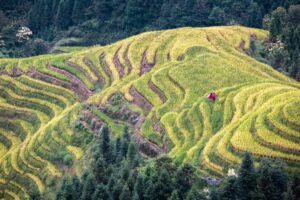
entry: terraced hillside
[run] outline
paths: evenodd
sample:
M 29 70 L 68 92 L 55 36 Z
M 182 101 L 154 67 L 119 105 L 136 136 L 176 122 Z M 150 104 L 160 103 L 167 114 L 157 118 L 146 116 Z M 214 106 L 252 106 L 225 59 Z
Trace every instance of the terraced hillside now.
M 55 162 L 58 151 L 68 151 L 75 159 L 80 159 L 85 149 L 84 145 L 74 141 L 76 134 L 74 127 L 78 114 L 85 116 L 85 125 L 97 134 L 104 121 L 117 136 L 122 134 L 126 123 L 131 128 L 142 152 L 152 157 L 165 152 L 179 162 L 190 162 L 205 174 L 221 176 L 227 168 L 240 163 L 243 152 L 248 151 L 252 153 L 257 162 L 261 157 L 268 157 L 272 159 L 281 159 L 287 162 L 290 170 L 296 170 L 300 165 L 300 84 L 277 72 L 270 67 L 255 60 L 246 54 L 250 36 L 263 41 L 267 36 L 267 32 L 238 26 L 231 27 L 188 28 L 146 33 L 126 39 L 105 47 L 96 46 L 83 50 L 64 48 L 71 52 L 54 55 L 48 55 L 23 59 L 0 59 L 0 110 L 0 190 L 5 199 L 27 199 L 30 188 L 35 187 L 42 193 L 50 186 L 53 178 L 62 176 L 65 169 L 59 162 Z M 108 108 L 118 96 L 122 104 L 121 109 L 111 112 Z M 207 95 L 211 92 L 216 92 L 218 96 L 215 102 L 207 100 Z

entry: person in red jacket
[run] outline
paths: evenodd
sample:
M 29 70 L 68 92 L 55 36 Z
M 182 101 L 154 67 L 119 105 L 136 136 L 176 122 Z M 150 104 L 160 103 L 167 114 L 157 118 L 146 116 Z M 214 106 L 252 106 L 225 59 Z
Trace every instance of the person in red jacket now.
M 210 93 L 207 98 L 212 101 L 215 101 L 217 97 L 217 94 L 215 93 Z

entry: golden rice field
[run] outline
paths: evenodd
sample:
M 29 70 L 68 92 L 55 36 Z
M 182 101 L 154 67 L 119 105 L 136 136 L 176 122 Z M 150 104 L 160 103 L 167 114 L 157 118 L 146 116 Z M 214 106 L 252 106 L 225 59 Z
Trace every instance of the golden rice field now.
M 141 124 L 135 127 L 135 131 L 157 148 L 166 148 L 169 155 L 179 162 L 189 162 L 199 169 L 199 172 L 210 175 L 222 176 L 227 168 L 240 163 L 243 152 L 250 152 L 257 163 L 263 157 L 285 160 L 289 170 L 295 170 L 300 167 L 300 84 L 295 81 L 248 56 L 241 48 L 249 49 L 250 34 L 263 41 L 268 35 L 267 31 L 237 26 L 226 27 L 188 28 L 144 33 L 107 46 L 97 46 L 89 48 L 63 48 L 69 52 L 21 59 L 0 59 L 0 193 L 7 199 L 28 199 L 30 189 L 34 187 L 41 193 L 47 192 L 54 179 L 62 176 L 66 168 L 56 161 L 57 152 L 64 151 L 69 152 L 75 160 L 80 160 L 85 150 L 84 146 L 74 142 L 74 124 L 83 104 L 106 105 L 115 93 L 120 93 L 131 104 L 133 109 L 140 112 Z M 120 135 L 124 126 L 112 118 L 102 113 L 96 113 L 97 117 L 108 124 L 111 129 L 116 135 Z M 216 92 L 218 96 L 215 102 L 209 101 L 206 96 L 211 92 Z

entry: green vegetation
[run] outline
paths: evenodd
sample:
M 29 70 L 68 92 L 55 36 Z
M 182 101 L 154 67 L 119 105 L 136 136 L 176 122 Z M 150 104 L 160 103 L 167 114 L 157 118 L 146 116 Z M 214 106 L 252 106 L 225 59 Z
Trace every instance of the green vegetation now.
M 300 4 L 300 0 L 274 0 L 270 1 L 254 0 L 229 0 L 225 1 L 219 0 L 182 0 L 178 1 L 160 0 L 130 0 L 126 1 L 122 0 L 34 0 L 13 0 L 2 2 L 0 8 L 0 57 L 25 57 L 43 54 L 54 51 L 58 52 L 63 51 L 77 51 L 81 48 L 67 47 L 63 46 L 75 46 L 106 45 L 139 33 L 155 30 L 161 30 L 182 27 L 200 27 L 226 25 L 240 25 L 258 28 L 268 28 L 269 16 L 273 10 L 281 6 L 287 9 L 292 5 Z M 30 30 L 24 32 L 19 30 Z
M 45 199 L 61 199 L 60 195 L 65 195 L 70 186 L 78 184 L 82 191 L 81 198 L 92 199 L 92 194 L 113 195 L 114 199 L 138 196 L 134 190 L 135 180 L 128 179 L 130 172 L 146 176 L 149 181 L 148 190 L 143 193 L 145 199 L 151 199 L 151 195 L 163 195 L 156 198 L 191 199 L 197 194 L 202 195 L 201 185 L 181 187 L 179 183 L 185 177 L 178 171 L 192 172 L 186 177 L 203 176 L 225 177 L 229 168 L 237 169 L 242 162 L 243 154 L 247 152 L 252 155 L 253 161 L 246 156 L 249 163 L 244 165 L 246 172 L 240 172 L 242 177 L 226 179 L 228 190 L 240 181 L 241 188 L 237 190 L 237 195 L 265 190 L 264 184 L 257 179 L 247 187 L 249 177 L 239 181 L 244 175 L 264 173 L 266 166 L 270 166 L 271 174 L 279 167 L 264 161 L 260 166 L 265 168 L 256 171 L 255 167 L 266 157 L 272 162 L 278 158 L 287 164 L 279 169 L 293 175 L 299 173 L 300 159 L 299 141 L 300 85 L 294 80 L 276 71 L 246 54 L 251 46 L 251 38 L 255 35 L 257 43 L 268 38 L 268 31 L 237 26 L 203 28 L 183 28 L 171 30 L 144 33 L 107 46 L 97 46 L 81 50 L 76 48 L 64 53 L 18 59 L 0 59 L 1 72 L 0 81 L 0 191 L 0 197 L 11 199 L 15 198 L 26 199 L 30 196 L 42 195 Z M 155 192 L 162 185 L 149 184 L 160 178 L 166 178 L 172 186 L 162 193 Z M 140 156 L 136 159 L 137 147 L 143 157 L 151 157 L 165 153 L 170 158 L 145 161 Z M 211 196 L 228 195 L 227 189 L 221 190 L 223 186 L 211 190 Z M 218 95 L 214 102 L 206 97 L 213 91 Z M 288 191 L 286 186 L 275 195 L 274 199 Z M 124 151 L 121 157 L 116 156 L 115 148 Z M 90 172 L 98 167 L 106 171 Z M 71 179 L 66 178 L 75 174 L 79 176 Z M 131 141 L 127 139 L 129 132 Z M 95 158 L 99 154 L 104 157 Z M 61 191 L 56 191 L 62 185 Z

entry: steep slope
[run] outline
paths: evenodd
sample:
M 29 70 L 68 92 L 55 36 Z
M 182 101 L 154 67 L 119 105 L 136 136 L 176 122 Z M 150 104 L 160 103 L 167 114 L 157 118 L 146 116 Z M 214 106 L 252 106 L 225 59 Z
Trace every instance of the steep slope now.
M 151 155 L 167 152 L 171 157 L 181 162 L 189 162 L 198 167 L 202 173 L 222 176 L 226 168 L 239 163 L 243 152 L 248 151 L 252 153 L 257 161 L 262 157 L 286 160 L 290 170 L 294 170 L 300 166 L 300 84 L 277 72 L 270 67 L 255 60 L 244 53 L 249 46 L 249 36 L 262 40 L 267 37 L 267 32 L 238 26 L 231 27 L 188 28 L 146 33 L 126 39 L 105 47 L 98 46 L 72 52 L 55 55 L 48 55 L 23 59 L 0 59 L 0 110 L 0 188 L 6 199 L 26 198 L 32 184 L 42 193 L 48 186 L 51 178 L 60 176 L 65 172 L 55 156 L 59 151 L 68 151 L 78 160 L 85 148 L 85 144 L 73 143 L 76 132 L 74 126 L 78 113 L 83 109 L 80 103 L 87 105 L 94 118 L 107 123 L 116 135 L 122 134 L 125 122 L 106 113 L 103 108 L 112 102 L 112 97 L 120 93 L 131 106 L 132 111 L 141 113 L 133 124 L 134 136 L 140 145 L 140 149 Z M 216 92 L 218 96 L 215 102 L 209 101 L 206 96 L 211 92 Z M 94 122 L 93 130 L 97 131 L 101 126 L 97 127 Z

